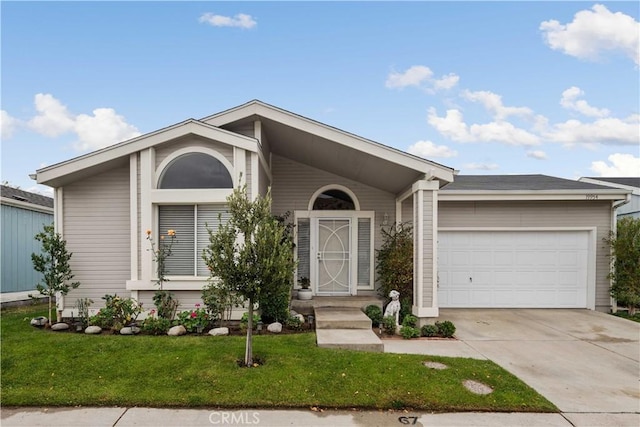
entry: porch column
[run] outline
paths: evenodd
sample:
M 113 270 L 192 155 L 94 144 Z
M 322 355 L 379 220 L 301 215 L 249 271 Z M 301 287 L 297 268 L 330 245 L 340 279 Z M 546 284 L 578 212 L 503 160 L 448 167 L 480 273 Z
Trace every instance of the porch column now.
M 412 313 L 419 318 L 438 317 L 437 288 L 438 284 L 437 267 L 437 212 L 439 181 L 428 181 L 420 180 L 412 185 L 413 201 L 413 225 L 414 247 L 414 291 Z

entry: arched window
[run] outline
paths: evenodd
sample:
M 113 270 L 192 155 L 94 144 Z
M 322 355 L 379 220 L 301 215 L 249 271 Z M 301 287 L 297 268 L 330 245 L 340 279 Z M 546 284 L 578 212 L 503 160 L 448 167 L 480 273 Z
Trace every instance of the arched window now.
M 343 191 L 338 189 L 327 189 L 317 196 L 313 204 L 313 210 L 355 210 L 356 208 L 355 204 L 350 195 Z
M 164 170 L 160 178 L 158 188 L 163 189 L 191 189 L 214 188 L 233 188 L 233 184 L 231 176 L 228 170 L 222 162 L 214 157 L 204 153 L 195 152 L 182 155 L 171 162 Z

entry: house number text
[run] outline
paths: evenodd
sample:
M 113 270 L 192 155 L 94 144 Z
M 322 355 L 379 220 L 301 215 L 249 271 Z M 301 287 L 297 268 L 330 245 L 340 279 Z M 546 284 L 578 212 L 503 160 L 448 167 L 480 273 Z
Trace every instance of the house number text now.
M 598 200 L 598 195 L 594 194 L 586 194 L 586 200 Z

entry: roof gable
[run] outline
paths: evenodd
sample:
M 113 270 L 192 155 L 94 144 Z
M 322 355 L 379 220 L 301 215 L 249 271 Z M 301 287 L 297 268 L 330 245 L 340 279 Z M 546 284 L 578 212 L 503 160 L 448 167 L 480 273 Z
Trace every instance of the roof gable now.
M 54 205 L 54 200 L 50 197 L 26 191 L 8 186 L 2 185 L 0 192 L 3 202 L 7 201 L 8 202 L 15 201 L 44 207 L 52 209 Z

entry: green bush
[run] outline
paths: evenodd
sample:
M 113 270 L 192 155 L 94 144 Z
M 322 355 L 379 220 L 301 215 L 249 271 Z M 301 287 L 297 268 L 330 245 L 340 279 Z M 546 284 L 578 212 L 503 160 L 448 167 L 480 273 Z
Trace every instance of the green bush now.
M 376 270 L 378 274 L 380 283 L 379 294 L 385 298 L 389 298 L 389 294 L 391 290 L 397 290 L 400 294 L 400 300 L 401 306 L 400 315 L 400 319 L 404 319 L 407 314 L 411 314 L 411 309 L 413 298 L 413 232 L 411 226 L 400 223 L 391 226 L 387 229 L 383 228 L 381 230 L 383 240 L 381 248 L 377 251 L 377 258 Z
M 373 325 L 376 326 L 381 324 L 382 322 L 383 315 L 382 310 L 378 305 L 373 305 L 373 304 L 366 307 L 364 312 L 371 320 Z
M 144 333 L 152 335 L 163 335 L 167 333 L 170 328 L 172 323 L 170 319 L 159 317 L 147 317 L 144 321 L 141 328 Z
M 410 339 L 420 337 L 420 329 L 414 327 L 408 326 L 402 326 L 400 332 L 401 336 L 405 339 Z
M 240 330 L 244 333 L 246 333 L 248 328 L 248 314 L 246 311 L 242 316 L 240 322 Z M 253 314 L 252 328 L 254 331 L 256 327 L 258 322 L 261 321 L 261 317 L 258 314 Z
M 438 335 L 439 335 L 445 338 L 450 338 L 454 336 L 456 329 L 456 328 L 452 322 L 450 321 L 444 320 L 446 321 L 439 322 L 435 322 L 435 327 L 436 327 L 438 331 Z
M 611 272 L 608 277 L 612 280 L 612 285 L 610 290 L 611 296 L 617 300 L 618 305 L 627 307 L 630 315 L 634 315 L 638 307 L 640 307 L 640 218 L 635 218 L 625 217 L 617 221 L 617 231 L 615 235 L 612 234 L 606 241 L 610 246 L 613 259 Z
M 175 299 L 173 293 L 166 291 L 163 290 L 154 292 L 153 301 L 156 308 L 158 316 L 165 319 L 172 320 L 176 313 L 177 308 L 179 305 L 179 301 Z
M 290 316 L 286 321 L 284 326 L 288 329 L 297 331 L 302 329 L 303 325 L 302 321 L 300 319 L 296 317 Z
M 385 316 L 387 317 L 383 317 L 382 324 L 383 329 L 386 334 L 390 335 L 394 335 L 396 332 L 396 324 L 395 317 L 391 316 Z
M 435 337 L 438 333 L 438 329 L 435 325 L 427 324 L 421 327 L 421 335 L 425 337 Z
M 230 319 L 233 309 L 241 306 L 243 302 L 243 298 L 235 292 L 226 283 L 216 280 L 211 280 L 202 290 L 201 298 L 206 308 L 212 323 L 220 320 L 224 322 Z
M 416 316 L 409 314 L 404 317 L 402 322 L 402 326 L 405 326 L 414 328 L 416 327 L 418 322 L 418 318 Z
M 184 326 L 187 332 L 197 332 L 198 327 L 199 325 L 203 329 L 209 325 L 209 316 L 204 308 L 200 308 L 200 304 L 196 304 L 194 309 L 187 311 L 183 311 L 178 314 L 178 323 L 183 326 Z
M 97 314 L 90 318 L 89 324 L 99 326 L 104 329 L 110 328 L 116 331 L 127 325 L 135 322 L 138 316 L 142 311 L 142 305 L 130 298 L 123 298 L 115 294 L 113 295 L 106 295 L 101 298 L 105 300 L 105 307 L 99 310 Z

